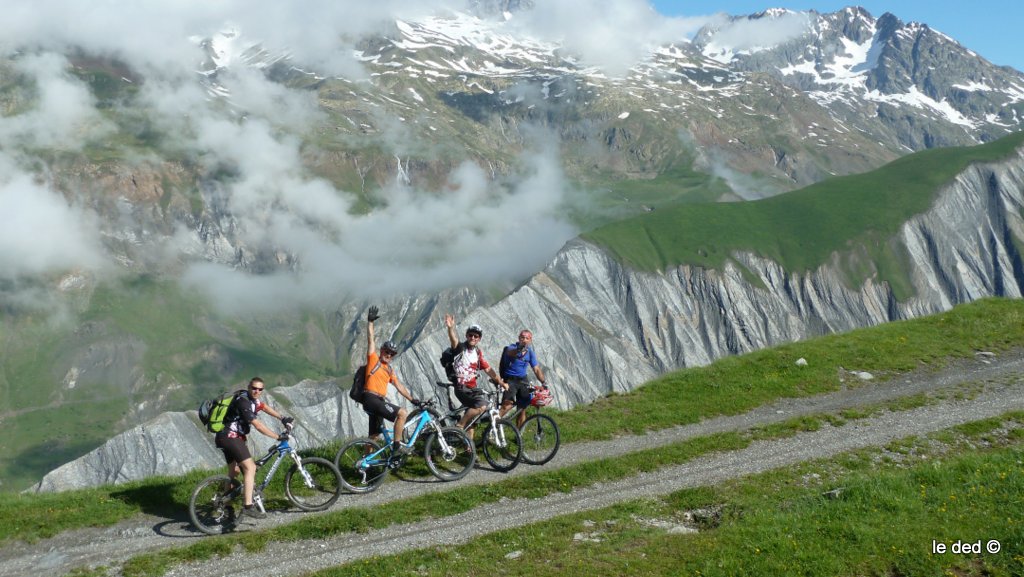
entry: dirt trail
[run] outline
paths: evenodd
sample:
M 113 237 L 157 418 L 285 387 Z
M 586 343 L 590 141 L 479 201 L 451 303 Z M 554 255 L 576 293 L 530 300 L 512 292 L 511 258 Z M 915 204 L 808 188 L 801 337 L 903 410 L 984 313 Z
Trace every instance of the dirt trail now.
M 756 442 L 742 450 L 706 455 L 686 464 L 535 500 L 506 500 L 451 517 L 389 527 L 363 534 L 311 541 L 271 544 L 261 554 L 237 554 L 217 562 L 218 575 L 292 575 L 329 567 L 371 555 L 386 554 L 431 545 L 461 543 L 481 534 L 632 499 L 661 495 L 687 487 L 711 485 L 721 481 L 868 446 L 880 446 L 896 438 L 918 435 L 1024 408 L 1024 352 L 1018 351 L 997 357 L 985 356 L 961 362 L 941 372 L 906 374 L 882 383 L 868 382 L 838 392 L 800 399 L 788 399 L 739 415 L 714 418 L 645 435 L 563 446 L 556 458 L 543 468 L 563 467 L 725 431 L 741 430 L 806 415 L 876 405 L 897 398 L 927 392 L 937 399 L 927 406 L 896 413 L 884 412 L 876 416 L 783 439 Z M 200 537 L 189 527 L 184 510 L 181 519 L 139 517 L 110 528 L 72 531 L 32 545 L 16 544 L 0 551 L 0 577 L 47 574 L 58 575 L 83 566 L 114 565 L 141 552 L 187 544 Z M 390 482 L 371 495 L 344 495 L 333 509 L 356 506 L 365 506 L 449 489 L 453 485 L 434 482 Z M 539 469 L 522 465 L 505 476 L 480 467 L 458 484 L 488 483 L 503 478 L 535 472 Z M 296 520 L 300 512 L 276 512 L 252 527 L 265 527 Z M 180 576 L 197 574 L 196 566 L 177 566 L 169 575 Z M 968 395 L 949 394 L 966 386 L 972 393 Z

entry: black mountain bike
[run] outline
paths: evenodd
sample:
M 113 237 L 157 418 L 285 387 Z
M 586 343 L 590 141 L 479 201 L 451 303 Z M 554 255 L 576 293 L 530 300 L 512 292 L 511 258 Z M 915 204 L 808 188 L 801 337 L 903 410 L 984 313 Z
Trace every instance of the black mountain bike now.
M 542 465 L 550 461 L 556 454 L 560 446 L 560 432 L 557 423 L 551 416 L 541 413 L 541 408 L 551 403 L 552 399 L 550 391 L 546 385 L 531 387 L 533 395 L 531 405 L 517 409 L 514 413 L 506 417 L 515 423 L 520 413 L 532 410 L 532 414 L 529 413 L 519 431 L 521 435 L 523 450 L 522 461 L 528 464 L 535 465 Z

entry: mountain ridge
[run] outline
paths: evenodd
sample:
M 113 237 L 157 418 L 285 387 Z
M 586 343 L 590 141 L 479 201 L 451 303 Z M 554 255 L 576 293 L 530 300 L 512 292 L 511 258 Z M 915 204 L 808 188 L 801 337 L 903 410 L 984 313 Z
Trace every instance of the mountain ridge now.
M 487 20 L 460 11 L 390 21 L 364 37 L 349 30 L 329 46 L 357 55 L 358 65 L 336 68 L 297 46 L 275 45 L 244 25 L 189 39 L 187 70 L 140 61 L 137 52 L 45 41 L 0 57 L 0 167 L 0 202 L 28 197 L 53 233 L 15 244 L 0 275 L 1 396 L 9 405 L 3 421 L 19 433 L 4 441 L 0 470 L 28 476 L 18 459 L 45 445 L 54 466 L 171 408 L 181 409 L 258 371 L 277 384 L 346 373 L 359 346 L 358 319 L 368 299 L 403 312 L 393 336 L 405 345 L 431 338 L 432 319 L 449 310 L 461 317 L 518 289 L 578 234 L 634 215 L 663 215 L 683 204 L 767 198 L 839 174 L 862 173 L 919 148 L 981 142 L 1020 127 L 1020 72 L 1000 70 L 926 31 L 883 17 L 890 39 L 913 33 L 939 47 L 937 55 L 912 51 L 906 40 L 887 45 L 885 74 L 853 68 L 863 45 L 871 23 L 865 13 L 822 15 L 848 28 L 801 51 L 803 39 L 719 63 L 682 38 L 657 44 L 618 75 L 602 70 L 580 44 L 558 44 L 518 30 L 530 2 L 478 2 Z M 873 275 L 895 284 L 898 255 L 880 263 L 866 251 L 847 257 L 840 275 L 849 286 Z M 586 346 L 580 351 L 619 367 L 647 349 L 628 340 Z M 854 87 L 817 83 L 841 56 Z M 764 264 L 747 254 L 727 276 L 756 279 Z M 947 57 L 946 78 L 904 75 Z M 523 258 L 510 265 L 507 248 L 528 241 Z M 607 266 L 612 281 L 629 280 L 633 271 Z M 942 113 L 943 102 L 973 125 L 958 124 Z M 741 328 L 706 339 L 740 342 Z M 822 54 L 820 70 L 807 68 L 806 54 Z M 722 279 L 720 271 L 693 272 L 694 278 Z M 68 96 L 69 109 L 52 106 L 59 94 Z M 673 364 L 659 358 L 644 374 Z M 433 354 L 425 351 L 422 366 L 432 368 Z M 911 87 L 932 102 L 912 99 Z M 989 121 L 993 105 L 1004 111 Z

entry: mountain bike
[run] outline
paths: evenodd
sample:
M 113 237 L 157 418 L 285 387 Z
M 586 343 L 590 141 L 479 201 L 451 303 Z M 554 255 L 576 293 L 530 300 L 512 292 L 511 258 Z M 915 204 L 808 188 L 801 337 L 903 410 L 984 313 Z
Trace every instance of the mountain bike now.
M 318 511 L 327 509 L 339 499 L 342 488 L 341 476 L 334 464 L 326 459 L 315 457 L 301 457 L 290 441 L 292 428 L 290 423 L 281 434 L 282 438 L 268 450 L 267 454 L 255 462 L 258 470 L 273 460 L 263 477 L 262 481 L 253 488 L 253 503 L 265 513 L 263 494 L 287 456 L 293 463 L 284 476 L 284 492 L 289 501 L 303 511 Z M 240 479 L 232 480 L 226 475 L 214 475 L 199 482 L 191 494 L 189 505 L 189 514 L 193 525 L 201 532 L 212 535 L 224 533 L 234 528 L 243 503 L 243 484 Z
M 542 407 L 550 404 L 553 400 L 549 388 L 545 385 L 531 387 L 532 396 L 530 405 L 523 407 L 519 407 L 507 418 L 515 423 L 520 414 L 533 408 L 533 414 L 528 415 L 519 431 L 521 435 L 523 448 L 522 461 L 528 464 L 542 465 L 550 461 L 556 454 L 560 446 L 560 432 L 556 421 L 551 417 L 540 412 Z
M 488 409 L 472 419 L 464 428 L 468 431 L 476 431 L 478 425 L 484 422 L 479 444 L 477 443 L 489 465 L 496 471 L 507 472 L 516 467 L 522 458 L 523 449 L 519 431 L 512 421 L 500 417 L 501 394 L 496 386 L 495 391 L 482 391 L 488 398 Z M 447 413 L 442 415 L 438 413 L 433 416 L 449 426 L 455 426 L 462 418 L 468 409 L 464 406 L 456 407 L 452 401 L 449 389 L 455 387 L 451 382 L 436 381 L 436 386 L 445 391 L 443 395 L 438 391 L 435 396 L 445 398 L 449 409 Z
M 433 407 L 433 400 L 419 404 L 414 416 L 410 415 L 402 432 L 406 445 L 414 447 L 422 434 L 427 431 L 422 454 L 431 473 L 442 481 L 452 481 L 464 477 L 474 467 L 476 456 L 472 441 L 460 428 L 446 427 L 434 416 L 438 413 Z M 393 453 L 393 435 L 386 423 L 380 427 L 384 445 L 369 437 L 355 439 L 341 446 L 333 462 L 341 476 L 341 482 L 347 490 L 356 493 L 367 493 L 376 489 L 384 480 L 389 471 L 396 470 L 404 465 L 410 454 Z

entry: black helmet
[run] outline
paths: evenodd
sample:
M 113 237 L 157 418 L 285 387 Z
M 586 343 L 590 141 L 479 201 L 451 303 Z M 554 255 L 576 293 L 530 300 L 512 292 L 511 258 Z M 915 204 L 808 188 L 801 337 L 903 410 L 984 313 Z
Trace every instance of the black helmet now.
M 473 324 L 466 328 L 466 332 L 467 336 L 472 333 L 482 337 L 483 333 L 482 329 L 478 324 Z
M 397 355 L 399 351 L 397 346 L 392 341 L 388 340 L 381 345 L 381 353 L 387 353 L 393 355 Z

